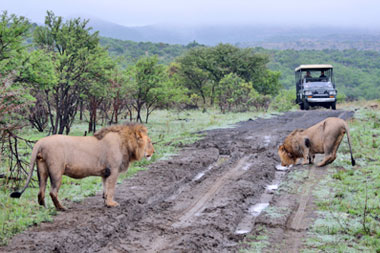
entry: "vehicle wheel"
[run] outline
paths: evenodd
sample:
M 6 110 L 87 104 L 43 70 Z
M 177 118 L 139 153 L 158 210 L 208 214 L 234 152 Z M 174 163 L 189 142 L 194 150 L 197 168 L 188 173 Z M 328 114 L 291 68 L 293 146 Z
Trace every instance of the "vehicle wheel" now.
M 308 102 L 306 101 L 308 100 L 304 100 L 303 103 L 303 105 L 305 110 L 309 110 L 310 107 Z
M 302 103 L 300 103 L 300 110 L 304 110 L 304 104 Z
M 336 110 L 336 102 L 332 102 L 334 103 L 331 103 L 331 108 L 332 110 Z

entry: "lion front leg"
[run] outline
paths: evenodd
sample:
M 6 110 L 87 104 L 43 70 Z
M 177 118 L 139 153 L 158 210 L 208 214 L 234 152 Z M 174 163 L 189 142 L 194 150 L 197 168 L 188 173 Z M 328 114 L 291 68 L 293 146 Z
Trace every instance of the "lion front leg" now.
M 309 148 L 305 148 L 303 152 L 303 160 L 302 165 L 305 165 L 309 163 L 310 153 Z
M 104 183 L 105 189 L 105 205 L 108 207 L 112 207 L 119 206 L 119 204 L 113 199 L 116 185 L 118 176 L 119 175 L 118 170 L 114 170 L 108 178 L 106 178 Z

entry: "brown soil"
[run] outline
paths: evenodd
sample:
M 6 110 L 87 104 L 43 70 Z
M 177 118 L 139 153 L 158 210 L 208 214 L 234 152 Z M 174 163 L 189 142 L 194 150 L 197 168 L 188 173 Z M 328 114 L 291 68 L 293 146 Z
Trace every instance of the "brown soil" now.
M 297 252 L 302 246 L 302 240 L 311 218 L 312 209 L 311 190 L 319 178 L 323 177 L 324 169 L 309 167 L 308 175 L 303 184 L 303 191 L 297 196 L 286 194 L 274 194 L 266 189 L 267 185 L 286 179 L 286 172 L 279 174 L 274 167 L 280 163 L 276 148 L 294 128 L 306 128 L 330 116 L 348 118 L 352 116 L 352 112 L 324 110 L 291 112 L 268 119 L 251 120 L 237 124 L 234 128 L 207 131 L 203 139 L 191 145 L 184 147 L 180 153 L 167 160 L 160 160 L 149 166 L 149 170 L 141 171 L 131 178 L 116 187 L 116 199 L 121 205 L 117 208 L 105 208 L 100 194 L 86 199 L 81 203 L 64 203 L 70 209 L 56 216 L 53 222 L 41 224 L 15 236 L 7 247 L 0 248 L 0 252 L 231 252 L 235 252 L 245 246 L 243 242 L 248 235 L 260 233 L 255 228 L 255 224 L 268 227 L 274 234 L 268 239 L 274 241 L 268 252 L 272 252 L 280 248 L 279 242 L 285 243 L 287 252 Z M 267 201 L 270 206 L 287 207 L 289 215 L 278 218 L 268 218 L 264 211 L 260 216 L 252 210 L 253 205 Z

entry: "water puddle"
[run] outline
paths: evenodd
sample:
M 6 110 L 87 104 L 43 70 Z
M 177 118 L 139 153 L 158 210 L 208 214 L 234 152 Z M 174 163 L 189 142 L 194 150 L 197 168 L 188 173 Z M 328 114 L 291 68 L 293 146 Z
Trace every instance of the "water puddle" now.
M 277 171 L 285 171 L 291 168 L 293 166 L 291 165 L 287 167 L 288 166 L 283 166 L 279 164 L 277 165 L 275 166 L 277 167 L 275 167 Z
M 269 203 L 259 203 L 257 204 L 256 204 L 250 207 L 248 211 L 252 216 L 258 216 L 265 208 L 269 206 Z
M 242 171 L 243 170 L 247 171 L 250 167 L 252 164 L 250 163 L 248 163 L 242 167 Z
M 239 230 L 239 229 L 235 231 L 235 234 L 239 234 L 237 235 L 242 234 L 246 234 L 250 232 L 252 230 L 250 229 L 244 229 L 246 230 L 243 229 Z
M 261 195 L 260 200 L 260 202 L 253 205 L 249 207 L 246 214 L 240 222 L 237 227 L 235 231 L 235 234 L 241 235 L 242 234 L 246 234 L 252 231 L 252 230 L 254 226 L 255 220 L 260 214 L 263 210 L 268 207 L 271 200 L 272 200 L 274 191 L 278 189 L 280 183 L 286 172 L 282 171 L 276 171 L 275 176 L 271 183 L 266 186 L 266 188 L 265 192 Z M 279 165 L 282 167 L 284 166 Z
M 266 189 L 270 191 L 277 190 L 279 185 L 277 184 L 273 184 L 271 185 L 267 185 Z
M 264 142 L 265 146 L 268 146 L 271 141 L 271 136 L 264 136 Z

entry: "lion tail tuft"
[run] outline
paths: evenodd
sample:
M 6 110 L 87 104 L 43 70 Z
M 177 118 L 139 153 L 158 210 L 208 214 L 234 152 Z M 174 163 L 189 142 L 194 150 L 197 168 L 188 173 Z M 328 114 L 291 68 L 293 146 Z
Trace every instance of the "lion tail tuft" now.
M 40 149 L 40 142 L 37 142 L 34 147 L 32 151 L 30 166 L 30 171 L 29 169 L 28 177 L 26 183 L 24 187 L 21 191 L 17 191 L 10 194 L 10 197 L 15 198 L 20 198 L 21 196 L 28 186 L 32 178 L 34 167 L 36 161 L 37 155 Z
M 10 194 L 11 199 L 12 198 L 20 198 L 22 194 L 22 193 L 17 191 Z

